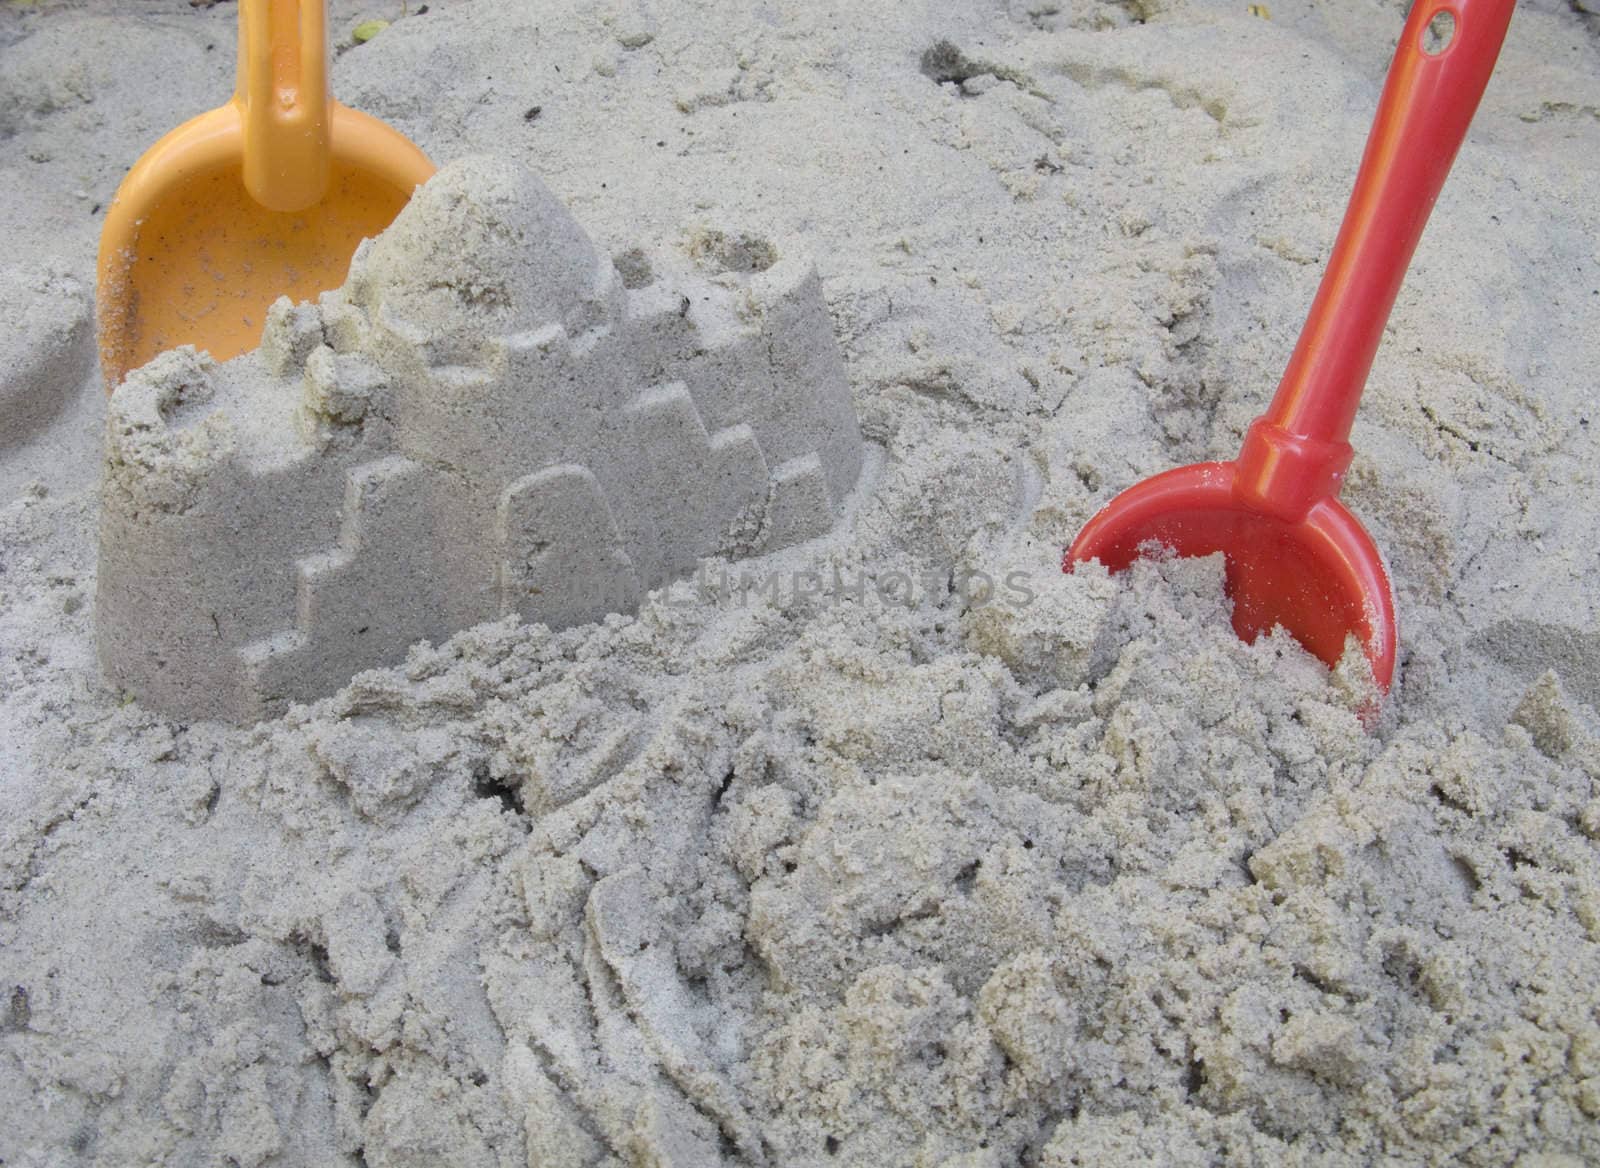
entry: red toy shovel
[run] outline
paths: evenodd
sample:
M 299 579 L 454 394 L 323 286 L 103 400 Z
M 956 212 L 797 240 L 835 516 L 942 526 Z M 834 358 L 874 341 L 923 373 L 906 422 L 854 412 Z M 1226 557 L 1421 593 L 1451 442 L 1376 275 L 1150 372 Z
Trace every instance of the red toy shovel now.
M 1394 672 L 1397 637 L 1392 590 L 1382 559 L 1369 534 L 1337 498 L 1353 452 L 1348 440 L 1361 393 L 1409 261 L 1490 77 L 1512 13 L 1513 0 L 1417 0 L 1406 23 L 1386 82 L 1345 218 L 1310 313 L 1268 413 L 1251 424 L 1238 459 L 1185 466 L 1147 479 L 1121 493 L 1087 523 L 1065 555 L 1063 568 L 1096 559 L 1114 572 L 1126 568 L 1147 545 L 1162 545 L 1185 557 L 1224 553 L 1235 631 L 1248 642 L 1280 624 L 1330 667 L 1339 661 L 1350 633 L 1359 638 L 1378 684 L 1387 692 Z

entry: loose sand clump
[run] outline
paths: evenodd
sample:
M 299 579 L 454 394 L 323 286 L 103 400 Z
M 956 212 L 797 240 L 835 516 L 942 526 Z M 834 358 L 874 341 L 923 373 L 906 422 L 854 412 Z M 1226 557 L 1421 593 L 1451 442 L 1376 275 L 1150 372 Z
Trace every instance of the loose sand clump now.
M 340 96 L 393 121 L 441 160 L 490 150 L 538 172 L 619 265 L 625 288 L 651 283 L 665 238 L 683 263 L 761 266 L 760 240 L 804 239 L 817 262 L 870 453 L 858 496 L 828 535 L 752 561 L 718 559 L 624 615 L 555 632 L 507 619 L 476 626 L 248 730 L 162 719 L 104 686 L 93 652 L 99 388 L 89 380 L 0 462 L 0 1160 L 10 1165 L 824 1166 L 1578 1164 L 1600 1160 L 1600 677 L 1595 311 L 1600 75 L 1590 17 L 1526 4 L 1399 304 L 1364 406 L 1346 498 L 1389 555 L 1402 619 L 1401 691 L 1369 730 L 1359 678 L 1329 672 L 1281 637 L 1246 647 L 1229 632 L 1217 562 L 1145 563 L 1123 577 L 1058 573 L 1061 545 L 1114 490 L 1172 463 L 1231 454 L 1286 358 L 1332 237 L 1402 13 L 1187 3 L 758 11 L 730 2 L 669 11 L 614 4 L 454 6 L 441 0 L 337 58 Z M 0 182 L 24 262 L 91 285 L 92 204 L 174 109 L 134 105 L 99 61 L 146 32 L 145 16 L 44 9 L 0 27 L 0 84 L 46 75 L 69 47 L 89 62 L 0 128 Z M 173 2 L 167 55 L 226 93 L 231 14 Z

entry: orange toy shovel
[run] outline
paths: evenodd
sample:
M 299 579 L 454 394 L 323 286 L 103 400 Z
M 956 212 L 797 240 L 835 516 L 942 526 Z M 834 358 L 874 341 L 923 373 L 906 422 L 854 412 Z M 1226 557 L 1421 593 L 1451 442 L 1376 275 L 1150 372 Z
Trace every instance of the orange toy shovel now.
M 383 231 L 434 167 L 416 145 L 378 120 L 338 104 L 328 95 L 324 0 L 239 0 L 237 86 L 232 100 L 170 131 L 142 156 L 125 177 L 108 211 L 99 246 L 97 312 L 101 365 L 109 393 L 129 371 L 175 345 L 192 344 L 222 361 L 258 345 L 267 307 L 282 294 L 301 301 L 343 283 L 356 244 Z
M 1248 641 L 1281 625 L 1330 667 L 1338 663 L 1349 635 L 1355 634 L 1383 691 L 1391 686 L 1398 636 L 1390 581 L 1374 541 L 1337 498 L 1353 452 L 1348 440 L 1363 388 L 1405 271 L 1489 79 L 1511 17 L 1514 0 L 1416 0 L 1400 38 L 1345 218 L 1305 325 L 1268 413 L 1251 424 L 1237 460 L 1197 464 L 1169 471 L 1129 487 L 1089 521 L 1065 554 L 1064 569 L 1096 559 L 1115 572 L 1126 567 L 1149 545 L 1164 545 L 1187 557 L 1223 552 L 1235 631 Z

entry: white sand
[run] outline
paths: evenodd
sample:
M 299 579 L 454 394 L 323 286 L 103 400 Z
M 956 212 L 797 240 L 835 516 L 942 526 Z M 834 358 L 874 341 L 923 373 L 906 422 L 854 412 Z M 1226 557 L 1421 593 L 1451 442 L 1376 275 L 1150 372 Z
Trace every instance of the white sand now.
M 1600 41 L 1584 6 L 1525 3 L 1396 310 L 1367 394 L 1346 498 L 1388 553 L 1402 617 L 1402 686 L 1376 733 L 1361 732 L 1353 689 L 1285 642 L 1243 646 L 1227 630 L 1216 564 L 1143 565 L 1123 580 L 1054 571 L 1061 547 L 1096 506 L 1143 473 L 1232 450 L 1274 386 L 1330 245 L 1402 15 L 1395 5 L 1272 3 L 1270 21 L 1232 4 L 854 6 L 431 4 L 336 61 L 340 96 L 395 123 L 438 159 L 495 151 L 536 169 L 606 249 L 688 242 L 707 227 L 810 241 L 875 458 L 867 494 L 834 534 L 751 569 L 919 579 L 917 606 L 781 594 L 716 604 L 680 584 L 627 616 L 561 633 L 492 623 L 254 730 L 166 722 L 106 689 L 94 666 L 92 599 L 100 391 L 77 339 L 101 202 L 153 135 L 229 89 L 232 7 L 60 5 L 0 10 L 0 305 L 39 304 L 1 346 L 0 550 L 0 1163 L 18 1165 L 713 1165 L 1571 1164 L 1600 1160 L 1600 587 L 1594 388 L 1600 361 Z M 962 569 L 1015 577 L 1034 599 L 967 607 L 947 584 Z M 43 369 L 50 404 L 13 423 L 13 369 Z M 336 27 L 391 12 L 335 4 Z

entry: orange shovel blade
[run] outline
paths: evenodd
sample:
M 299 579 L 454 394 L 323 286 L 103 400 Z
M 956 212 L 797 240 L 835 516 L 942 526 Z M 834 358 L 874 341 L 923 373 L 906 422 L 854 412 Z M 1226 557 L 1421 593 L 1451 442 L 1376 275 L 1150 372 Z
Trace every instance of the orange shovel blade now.
M 1298 522 L 1287 522 L 1244 503 L 1234 491 L 1235 463 L 1213 462 L 1177 468 L 1141 482 L 1120 494 L 1087 523 L 1065 556 L 1064 568 L 1095 559 L 1115 573 L 1138 558 L 1141 547 L 1154 543 L 1187 557 L 1224 553 L 1234 629 L 1247 643 L 1280 625 L 1330 668 L 1338 664 L 1350 633 L 1358 637 L 1380 690 L 1389 690 L 1395 665 L 1397 634 L 1391 586 L 1374 541 L 1336 497 L 1324 497 Z
M 433 166 L 414 144 L 374 119 L 333 103 L 328 181 L 321 200 L 293 212 L 268 210 L 246 191 L 243 178 L 244 136 L 238 104 L 231 103 L 180 126 L 152 147 L 127 175 L 106 218 L 99 250 L 97 312 L 102 368 L 109 391 L 130 371 L 173 346 L 191 343 L 223 361 L 258 345 L 267 307 L 281 295 L 302 301 L 343 283 L 357 243 L 386 229 L 418 185 L 433 174 Z

